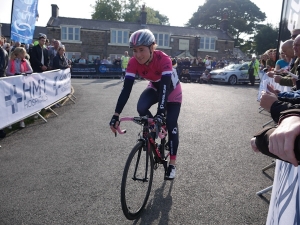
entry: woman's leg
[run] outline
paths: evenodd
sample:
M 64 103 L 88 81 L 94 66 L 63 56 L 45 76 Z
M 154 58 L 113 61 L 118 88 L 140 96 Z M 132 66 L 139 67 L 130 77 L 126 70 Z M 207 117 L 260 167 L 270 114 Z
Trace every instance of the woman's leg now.
M 179 133 L 178 124 L 177 122 L 180 111 L 181 103 L 168 103 L 167 108 L 167 116 L 166 120 L 168 133 L 169 137 L 169 141 L 168 144 L 170 152 L 170 159 L 169 164 L 166 175 L 166 179 L 171 180 L 175 179 L 176 171 L 176 166 L 175 168 L 176 163 L 176 159 L 177 151 L 179 143 Z
M 170 101 L 167 105 L 167 116 L 166 121 L 169 138 L 169 142 L 170 156 L 170 164 L 175 165 L 176 163 L 176 159 L 177 151 L 179 144 L 179 138 L 178 119 L 180 111 L 181 105 L 181 103 L 170 103 Z
M 137 106 L 137 110 L 140 116 L 149 116 L 150 118 L 154 116 L 152 114 L 149 110 L 150 107 L 158 102 L 158 94 L 156 90 L 152 88 L 146 88 L 142 93 L 138 101 Z

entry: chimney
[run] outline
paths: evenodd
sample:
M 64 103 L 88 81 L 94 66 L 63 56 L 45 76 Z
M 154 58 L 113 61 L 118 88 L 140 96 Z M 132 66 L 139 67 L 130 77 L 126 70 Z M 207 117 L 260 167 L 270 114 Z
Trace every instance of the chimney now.
M 147 23 L 147 13 L 145 9 L 145 3 L 142 7 L 142 9 L 140 15 L 140 21 L 142 25 L 148 24 Z
M 57 18 L 59 15 L 59 9 L 57 5 L 55 4 L 51 4 L 52 10 L 52 17 Z

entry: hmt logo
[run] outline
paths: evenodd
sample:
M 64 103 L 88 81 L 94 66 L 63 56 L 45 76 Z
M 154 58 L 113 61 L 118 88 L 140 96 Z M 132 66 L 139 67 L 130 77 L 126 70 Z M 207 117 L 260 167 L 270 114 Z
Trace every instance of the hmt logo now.
M 6 107 L 7 107 L 11 106 L 12 110 L 12 114 L 16 113 L 17 111 L 18 113 L 18 106 L 17 104 L 21 102 L 22 102 L 22 94 L 18 93 L 17 92 L 16 87 L 14 84 L 10 89 L 10 95 L 6 96 L 5 95 L 5 99 Z
M 57 75 L 54 79 L 55 81 L 53 85 L 53 89 L 55 92 L 55 96 L 58 95 L 58 91 L 61 87 L 60 83 L 59 85 L 58 82 L 59 78 Z

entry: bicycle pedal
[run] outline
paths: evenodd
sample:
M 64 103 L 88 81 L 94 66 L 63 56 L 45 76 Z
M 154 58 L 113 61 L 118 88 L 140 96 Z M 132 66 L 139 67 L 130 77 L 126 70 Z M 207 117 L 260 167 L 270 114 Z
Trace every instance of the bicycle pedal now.
M 155 163 L 153 168 L 154 168 L 155 171 L 159 166 L 159 164 L 157 163 Z

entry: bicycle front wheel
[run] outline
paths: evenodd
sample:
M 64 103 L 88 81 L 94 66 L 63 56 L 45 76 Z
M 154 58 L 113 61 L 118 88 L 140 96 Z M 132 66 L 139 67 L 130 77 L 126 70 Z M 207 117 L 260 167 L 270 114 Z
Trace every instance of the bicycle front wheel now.
M 133 220 L 139 217 L 147 202 L 151 189 L 153 177 L 153 168 L 154 164 L 152 151 L 147 151 L 143 141 L 139 141 L 132 150 L 128 158 L 124 169 L 121 186 L 121 203 L 123 212 L 126 218 L 130 220 Z

